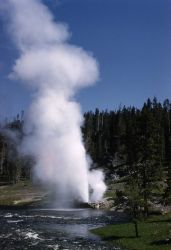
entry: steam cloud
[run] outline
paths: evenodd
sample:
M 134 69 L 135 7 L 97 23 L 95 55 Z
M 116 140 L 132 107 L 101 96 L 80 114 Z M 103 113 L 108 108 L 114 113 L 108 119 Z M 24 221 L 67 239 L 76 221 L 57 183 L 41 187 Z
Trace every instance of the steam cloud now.
M 74 96 L 77 91 L 82 88 L 93 84 L 98 78 L 98 66 L 96 61 L 89 53 L 85 52 L 82 48 L 70 45 L 67 41 L 70 36 L 66 25 L 54 22 L 54 18 L 45 5 L 39 0 L 6 0 L 5 5 L 9 15 L 10 23 L 9 28 L 20 54 L 13 67 L 13 71 L 10 75 L 11 78 L 18 79 L 33 89 L 34 97 L 28 113 L 25 129 L 26 136 L 21 147 L 23 153 L 34 155 L 36 160 L 35 169 L 35 173 L 38 178 L 45 183 L 53 185 L 57 191 L 57 195 L 61 202 L 65 200 L 72 200 L 76 199 L 84 202 L 93 201 L 97 201 L 101 199 L 106 188 L 102 171 L 90 171 L 89 160 L 86 154 L 82 139 L 80 128 L 83 121 L 79 104 L 74 101 Z M 89 186 L 92 191 L 91 197 L 89 197 Z

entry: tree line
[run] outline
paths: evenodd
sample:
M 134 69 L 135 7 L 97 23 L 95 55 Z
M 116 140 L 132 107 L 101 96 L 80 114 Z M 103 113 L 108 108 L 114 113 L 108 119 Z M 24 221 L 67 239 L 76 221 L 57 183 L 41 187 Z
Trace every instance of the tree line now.
M 20 117 L 19 113 L 12 121 L 7 121 L 6 119 L 5 123 L 1 124 L 0 129 L 0 185 L 9 184 L 14 184 L 19 182 L 22 180 L 30 179 L 32 174 L 33 159 L 29 156 L 22 156 L 19 152 L 18 147 L 23 137 L 23 123 L 24 125 L 23 116 L 23 111 Z
M 114 111 L 100 111 L 96 108 L 95 112 L 90 111 L 84 114 L 85 121 L 82 129 L 85 145 L 88 152 L 92 158 L 94 163 L 94 167 L 101 167 L 105 171 L 107 179 L 123 180 L 125 187 L 125 195 L 133 205 L 135 210 L 137 210 L 142 207 L 145 214 L 148 214 L 148 207 L 149 202 L 160 202 L 171 203 L 171 102 L 167 99 L 162 103 L 158 102 L 157 98 L 153 98 L 153 100 L 148 99 L 141 109 L 133 107 L 125 107 L 125 106 Z

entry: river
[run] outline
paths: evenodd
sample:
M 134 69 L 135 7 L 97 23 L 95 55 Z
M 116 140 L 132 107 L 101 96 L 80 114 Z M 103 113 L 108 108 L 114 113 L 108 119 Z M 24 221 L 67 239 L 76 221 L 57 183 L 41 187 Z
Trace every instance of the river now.
M 118 223 L 126 221 L 126 218 L 124 214 L 115 212 L 107 212 L 99 210 L 87 209 L 17 209 L 0 209 L 0 249 L 4 250 L 29 249 L 41 250 L 48 249 L 48 250 L 69 249 L 77 250 L 95 249 L 101 250 L 102 249 L 121 249 L 106 242 L 101 241 L 100 238 L 90 233 L 90 229 L 113 223 Z

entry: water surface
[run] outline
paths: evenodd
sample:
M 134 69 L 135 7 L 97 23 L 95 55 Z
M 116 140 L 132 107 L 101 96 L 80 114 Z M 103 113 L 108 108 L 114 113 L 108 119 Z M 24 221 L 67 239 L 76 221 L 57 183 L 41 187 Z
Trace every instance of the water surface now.
M 119 223 L 125 221 L 126 219 L 124 214 L 113 212 L 106 212 L 98 210 L 86 209 L 16 209 L 0 209 L 0 249 L 6 250 L 27 249 L 43 250 L 47 249 L 51 250 L 64 249 L 82 250 L 87 249 L 119 249 L 119 248 L 102 241 L 96 236 L 90 233 L 90 229 L 113 223 Z

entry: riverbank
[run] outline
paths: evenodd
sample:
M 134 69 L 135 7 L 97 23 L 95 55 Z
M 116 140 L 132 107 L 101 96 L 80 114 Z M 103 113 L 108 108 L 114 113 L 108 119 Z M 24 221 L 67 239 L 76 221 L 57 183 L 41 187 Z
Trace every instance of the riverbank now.
M 153 216 L 145 220 L 138 223 L 138 228 L 139 236 L 137 239 L 135 236 L 135 228 L 133 223 L 129 223 L 110 225 L 103 227 L 91 230 L 91 232 L 101 237 L 101 239 L 130 250 L 171 250 L 171 213 L 164 215 Z
M 16 184 L 10 185 L 0 186 L 0 206 L 17 206 L 15 207 L 24 206 L 30 206 L 35 204 L 37 205 L 46 201 L 48 195 L 48 191 L 43 187 L 39 184 L 35 184 L 29 181 L 23 181 Z
M 37 182 L 35 183 L 31 181 L 27 180 L 28 181 L 20 181 L 19 183 L 15 184 L 0 186 L 0 206 L 11 206 L 15 207 L 28 206 L 37 206 L 35 207 L 47 206 L 52 203 L 54 199 L 54 195 L 51 190 L 53 188 L 46 186 L 44 186 Z M 116 198 L 117 200 L 116 193 L 117 190 L 123 190 L 123 182 L 110 182 L 112 183 L 107 183 L 108 189 L 103 200 L 97 203 L 77 204 L 74 206 L 85 208 L 99 209 L 123 212 L 127 212 L 127 207 L 124 203 L 118 204 L 120 205 L 115 204 Z M 171 206 L 165 206 L 159 203 L 157 204 L 151 204 L 151 207 L 148 209 L 154 213 L 161 213 L 159 214 L 171 212 Z

